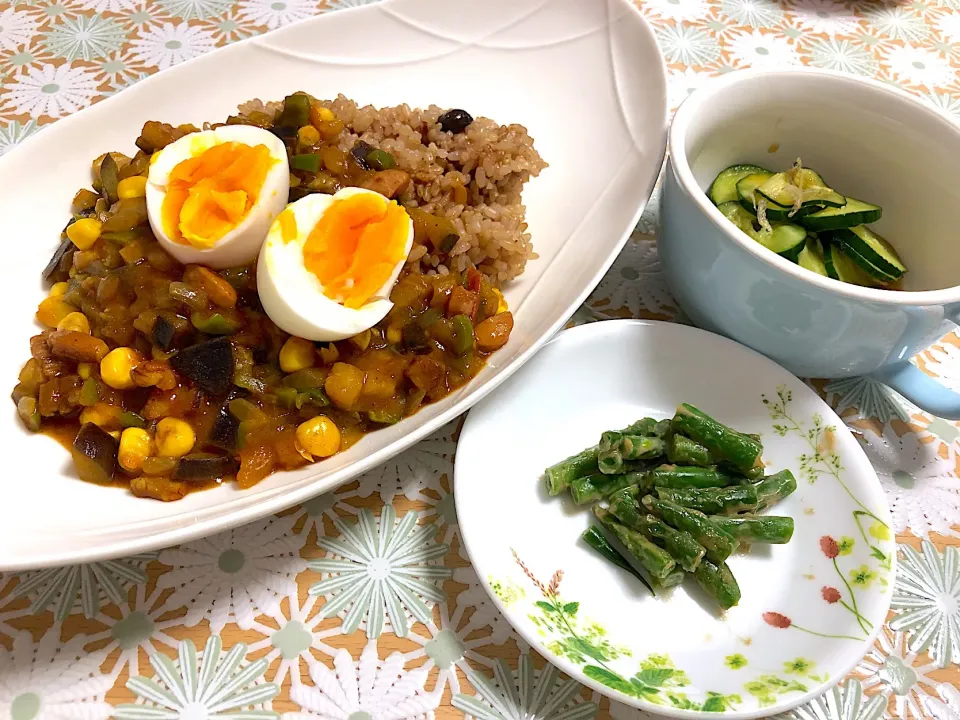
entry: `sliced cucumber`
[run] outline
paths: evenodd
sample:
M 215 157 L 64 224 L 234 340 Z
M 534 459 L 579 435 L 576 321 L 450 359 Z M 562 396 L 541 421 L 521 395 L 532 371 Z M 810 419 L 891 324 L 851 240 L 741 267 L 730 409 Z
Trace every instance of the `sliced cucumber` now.
M 839 246 L 834 243 L 830 243 L 825 247 L 824 260 L 828 275 L 832 278 L 843 282 L 866 287 L 872 287 L 881 286 L 881 282 L 860 268 L 856 262 L 843 253 Z
M 708 195 L 717 207 L 722 203 L 737 200 L 737 182 L 747 176 L 757 173 L 772 174 L 758 166 L 749 164 L 739 164 L 727 168 L 718 174 L 708 190 Z
M 807 174 L 802 177 L 805 177 L 807 184 L 825 187 L 830 187 L 817 172 L 810 168 L 802 168 L 801 173 Z
M 833 241 L 837 243 L 842 252 L 859 266 L 864 271 L 870 275 L 876 280 L 882 283 L 890 283 L 895 282 L 898 278 L 884 272 L 871 263 L 859 252 L 857 248 L 841 241 L 835 237 Z
M 807 234 L 803 227 L 787 223 L 771 223 L 772 231 L 766 232 L 761 230 L 758 234 L 757 241 L 772 251 L 792 259 L 797 256 L 802 250 Z
M 851 228 L 836 230 L 833 235 L 853 259 L 861 258 L 867 264 L 883 275 L 893 280 L 897 280 L 908 270 L 890 243 L 864 225 L 860 225 Z M 870 268 L 864 267 L 868 272 Z
M 774 174 L 766 171 L 762 171 L 745 176 L 738 181 L 736 185 L 737 200 L 748 211 L 755 214 L 755 190 Z
M 823 255 L 819 240 L 812 238 L 808 238 L 798 257 L 797 263 L 800 267 L 823 276 L 829 277 Z
M 731 201 L 719 204 L 718 208 L 722 214 L 742 231 L 752 237 L 756 231 L 754 226 L 756 219 L 753 214 L 749 212 L 738 203 Z
M 771 223 L 771 230 L 764 230 L 760 228 L 755 217 L 738 203 L 732 201 L 721 204 L 718 208 L 728 219 L 742 231 L 760 244 L 776 253 L 793 257 L 797 254 L 807 235 L 806 230 L 799 226 L 787 223 Z
M 814 178 L 820 178 L 817 174 L 803 168 L 797 173 L 799 185 L 794 185 L 787 173 L 776 173 L 755 190 L 774 204 L 784 208 L 793 208 L 795 204 L 795 187 L 799 187 L 801 194 L 800 208 L 813 206 L 818 207 L 842 207 L 846 201 L 844 197 L 830 188 L 812 184 Z
M 843 229 L 878 221 L 882 214 L 882 208 L 878 206 L 849 197 L 845 205 L 839 208 L 829 207 L 798 219 L 798 222 L 808 229 L 818 231 Z

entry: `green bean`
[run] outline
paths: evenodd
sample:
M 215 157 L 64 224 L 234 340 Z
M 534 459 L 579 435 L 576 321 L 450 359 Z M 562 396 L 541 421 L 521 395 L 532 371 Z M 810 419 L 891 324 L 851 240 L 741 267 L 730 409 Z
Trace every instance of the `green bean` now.
M 627 561 L 609 542 L 597 526 L 591 525 L 581 536 L 585 543 L 607 560 L 613 564 L 630 573 L 652 592 L 655 590 L 644 576 L 631 566 Z
M 571 482 L 579 478 L 585 477 L 597 471 L 597 447 L 592 447 L 547 468 L 545 472 L 547 490 L 549 495 L 554 496 L 558 495 L 568 488 Z
M 684 403 L 677 410 L 672 422 L 673 428 L 675 432 L 684 434 L 706 447 L 715 455 L 742 471 L 747 472 L 762 466 L 762 445 L 754 438 L 734 430 L 717 421 L 690 404 Z
M 755 485 L 758 497 L 757 512 L 770 507 L 779 502 L 794 492 L 797 488 L 796 480 L 789 468 L 766 477 Z
M 652 486 L 676 489 L 696 488 L 700 489 L 726 487 L 740 484 L 740 479 L 712 467 L 661 465 L 650 472 Z
M 704 560 L 694 573 L 694 577 L 699 586 L 716 601 L 725 610 L 737 605 L 741 596 L 741 591 L 735 578 L 726 563 L 715 564 L 708 560 Z
M 628 552 L 632 554 L 646 571 L 654 578 L 658 580 L 663 580 L 675 569 L 676 563 L 667 551 L 657 546 L 640 533 L 627 527 L 615 519 L 611 512 L 595 505 L 593 511 L 603 527 L 611 531 Z
M 655 590 L 663 590 L 680 585 L 688 574 L 679 568 L 675 568 L 666 578 L 653 582 Z
M 626 460 L 633 460 L 657 457 L 664 453 L 664 443 L 660 438 L 637 435 L 624 434 L 620 441 L 619 448 L 622 458 Z
M 645 417 L 628 426 L 621 431 L 622 434 L 649 436 L 653 436 L 657 435 L 656 429 L 657 421 L 649 417 Z
M 741 512 L 757 510 L 758 504 L 758 495 L 757 488 L 752 485 L 740 485 L 731 487 L 698 489 L 694 488 L 682 489 L 674 489 L 662 487 L 656 487 L 657 497 L 661 500 L 669 501 L 687 508 L 697 510 L 708 515 L 731 515 Z
M 690 533 L 698 543 L 706 549 L 706 557 L 715 563 L 722 563 L 737 549 L 737 542 L 734 537 L 709 520 L 706 515 L 695 510 L 688 509 L 671 502 L 660 500 L 649 494 L 642 501 L 644 507 L 676 529 Z
M 572 498 L 577 505 L 582 505 L 601 500 L 622 489 L 632 485 L 642 485 L 649 488 L 648 472 L 628 472 L 623 474 L 611 475 L 605 475 L 601 473 L 596 473 L 583 478 L 579 478 L 571 482 L 569 489 Z
M 672 463 L 678 465 L 691 466 L 710 467 L 717 464 L 718 460 L 713 455 L 708 448 L 681 434 L 674 434 L 670 440 L 667 453 L 668 460 Z
M 784 544 L 791 540 L 794 529 L 794 521 L 792 517 L 773 516 L 739 515 L 734 517 L 716 516 L 710 516 L 710 520 L 716 525 L 745 544 L 753 543 Z
M 651 540 L 658 541 L 685 571 L 693 572 L 699 564 L 705 553 L 705 549 L 687 532 L 674 529 L 663 522 L 660 518 L 642 511 L 640 506 L 634 498 L 622 493 L 618 493 L 612 498 L 609 510 L 626 526 L 642 533 Z

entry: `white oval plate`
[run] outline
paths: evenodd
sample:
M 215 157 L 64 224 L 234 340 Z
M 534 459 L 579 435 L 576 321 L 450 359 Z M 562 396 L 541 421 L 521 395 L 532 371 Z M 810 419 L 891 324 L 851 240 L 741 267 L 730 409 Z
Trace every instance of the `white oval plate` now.
M 619 701 L 676 718 L 723 714 L 733 718 L 765 717 L 801 704 L 844 677 L 870 646 L 882 625 L 891 600 L 896 547 L 882 489 L 865 454 L 831 409 L 805 384 L 765 357 L 720 336 L 677 324 L 636 321 L 606 321 L 565 330 L 520 371 L 470 412 L 458 442 L 455 470 L 455 496 L 460 529 L 473 566 L 507 619 L 531 645 L 572 677 Z M 671 417 L 680 402 L 689 402 L 737 429 L 762 435 L 765 459 L 771 471 L 790 468 L 798 479 L 798 491 L 770 511 L 795 518 L 795 535 L 787 546 L 757 546 L 748 554 L 738 553 L 728 561 L 743 591 L 740 604 L 721 616 L 690 580 L 662 597 L 653 597 L 633 576 L 607 563 L 578 539 L 593 517 L 566 497 L 546 496 L 542 469 L 596 443 L 603 430 L 620 428 L 644 416 Z
M 0 416 L 0 446 L 4 447 L 5 510 L 0 528 L 0 571 L 95 560 L 170 545 L 242 524 L 329 490 L 388 459 L 461 413 L 515 370 L 569 317 L 614 260 L 648 199 L 663 160 L 667 115 L 664 67 L 651 30 L 627 0 L 520 2 L 513 0 L 394 0 L 332 13 L 226 47 L 156 75 L 76 115 L 59 121 L 0 160 L 0 236 L 7 239 L 0 277 L 0 304 L 5 310 L 0 376 L 10 389 L 29 354 L 28 338 L 38 331 L 32 313 L 44 294 L 39 275 L 55 247 L 76 189 L 89 183 L 90 160 L 107 149 L 131 152 L 144 120 L 157 119 L 175 124 L 223 119 L 248 98 L 277 99 L 302 88 L 324 98 L 343 93 L 363 104 L 462 107 L 472 113 L 527 126 L 549 167 L 524 190 L 530 230 L 538 257 L 506 292 L 517 322 L 510 341 L 470 385 L 395 426 L 375 433 L 331 460 L 293 472 L 275 474 L 247 492 L 230 486 L 195 494 L 170 505 L 136 498 L 121 489 L 94 487 L 76 480 L 67 452 L 45 436 L 30 436 L 19 424 L 12 402 Z

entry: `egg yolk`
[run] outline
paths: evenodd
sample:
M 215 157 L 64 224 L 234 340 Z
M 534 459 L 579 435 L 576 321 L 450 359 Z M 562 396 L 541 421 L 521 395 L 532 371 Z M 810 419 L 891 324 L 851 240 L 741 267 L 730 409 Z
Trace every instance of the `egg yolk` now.
M 256 201 L 263 186 L 268 171 L 275 161 L 266 145 L 253 146 L 235 142 L 226 142 L 214 146 L 195 156 L 179 162 L 171 171 L 161 211 L 165 231 L 170 239 L 178 243 L 204 249 L 210 248 L 243 221 Z
M 326 211 L 311 231 L 303 247 L 304 266 L 317 277 L 327 297 L 351 309 L 361 308 L 389 279 L 397 263 L 405 259 L 405 251 L 410 229 L 410 220 L 406 211 L 396 203 L 376 194 L 363 193 L 336 200 Z

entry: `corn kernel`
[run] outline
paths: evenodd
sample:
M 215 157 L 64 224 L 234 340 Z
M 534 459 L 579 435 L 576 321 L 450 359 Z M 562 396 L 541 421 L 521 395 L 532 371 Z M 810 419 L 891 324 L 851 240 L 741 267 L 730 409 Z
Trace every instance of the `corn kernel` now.
M 326 344 L 326 346 L 321 348 L 319 352 L 322 364 L 327 365 L 332 365 L 339 359 L 339 352 L 336 344 L 332 342 Z
M 350 338 L 350 342 L 362 351 L 366 350 L 371 341 L 372 333 L 370 329 L 368 329 Z
M 196 437 L 193 428 L 183 420 L 168 417 L 159 421 L 156 430 L 156 447 L 159 455 L 169 457 L 180 457 L 190 452 L 194 445 Z
M 498 299 L 498 305 L 497 314 L 499 314 L 507 311 L 508 307 L 504 297 L 502 293 L 499 289 L 494 288 L 493 291 Z
M 82 218 L 68 226 L 66 230 L 66 235 L 79 250 L 86 250 L 93 246 L 100 236 L 102 224 L 99 220 L 92 218 Z
M 151 455 L 152 447 L 152 441 L 148 432 L 141 428 L 127 428 L 121 433 L 118 452 L 118 463 L 125 470 L 129 472 L 136 472 L 140 471 L 146 458 Z
M 82 362 L 77 365 L 77 372 L 81 379 L 86 380 L 91 377 L 93 368 L 93 364 L 88 362 Z
M 318 130 L 311 125 L 302 126 L 298 131 L 298 141 L 301 146 L 308 147 L 317 144 L 320 140 L 320 134 Z
M 53 284 L 50 289 L 49 297 L 59 297 L 64 295 L 67 291 L 69 287 L 69 283 L 63 281 Z
M 120 199 L 130 199 L 144 197 L 146 193 L 146 188 L 147 178 L 143 176 L 132 176 L 119 181 L 117 188 L 117 194 Z
M 131 376 L 131 372 L 137 363 L 141 361 L 139 353 L 132 348 L 121 347 L 110 351 L 100 362 L 100 374 L 103 381 L 112 388 L 120 390 L 130 389 L 135 385 Z
M 57 330 L 70 330 L 80 332 L 86 334 L 90 334 L 90 326 L 89 321 L 83 313 L 74 311 L 68 314 L 57 324 Z
M 37 320 L 47 327 L 56 328 L 60 321 L 77 310 L 74 306 L 66 302 L 62 297 L 56 296 L 52 296 L 47 298 L 40 302 L 36 315 Z
M 340 430 L 334 422 L 327 417 L 320 415 L 301 423 L 296 429 L 296 439 L 302 454 L 306 453 L 311 461 L 315 457 L 328 457 L 338 452 L 340 448 L 341 438 Z
M 329 122 L 335 120 L 336 116 L 331 110 L 327 108 L 322 106 L 318 106 L 317 110 L 317 114 L 321 120 L 325 122 Z
M 402 332 L 401 328 L 394 326 L 388 326 L 386 334 L 386 339 L 389 344 L 399 344 L 402 340 Z
M 314 364 L 315 354 L 313 343 L 302 338 L 294 337 L 290 337 L 284 344 L 281 349 L 279 355 L 279 363 L 282 371 L 290 373 L 310 367 Z

